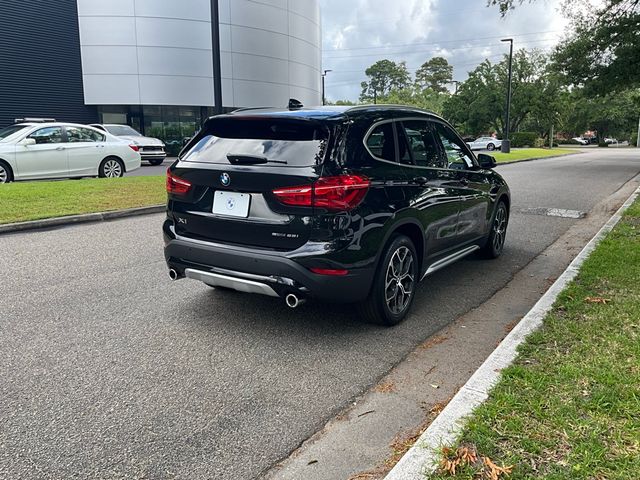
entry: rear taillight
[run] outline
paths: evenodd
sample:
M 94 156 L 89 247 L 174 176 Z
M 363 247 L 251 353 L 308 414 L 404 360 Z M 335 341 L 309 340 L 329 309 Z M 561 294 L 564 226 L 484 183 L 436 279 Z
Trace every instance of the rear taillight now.
M 333 211 L 351 210 L 361 202 L 367 193 L 370 183 L 369 179 L 363 176 L 355 175 L 341 175 L 328 177 L 320 177 L 314 185 L 288 187 L 274 190 L 273 193 L 279 201 L 285 205 L 307 207 L 318 207 Z
M 140 151 L 138 146 L 134 144 L 130 144 L 129 147 L 136 152 Z
M 181 178 L 174 175 L 167 169 L 166 189 L 168 193 L 176 195 L 184 195 L 188 193 L 192 186 L 191 182 Z

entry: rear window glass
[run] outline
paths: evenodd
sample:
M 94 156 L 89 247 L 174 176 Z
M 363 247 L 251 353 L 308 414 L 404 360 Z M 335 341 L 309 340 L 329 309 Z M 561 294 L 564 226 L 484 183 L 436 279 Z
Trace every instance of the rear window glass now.
M 321 126 L 298 121 L 269 120 L 225 119 L 224 121 L 212 122 L 201 139 L 180 158 L 184 161 L 205 163 L 228 164 L 238 160 L 247 164 L 260 164 L 264 166 L 311 166 L 321 163 L 325 153 L 328 139 L 328 131 Z

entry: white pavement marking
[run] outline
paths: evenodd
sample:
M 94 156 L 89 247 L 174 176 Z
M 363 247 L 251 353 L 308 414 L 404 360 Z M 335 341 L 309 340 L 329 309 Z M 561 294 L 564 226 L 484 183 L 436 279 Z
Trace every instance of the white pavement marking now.
M 513 362 L 517 354 L 517 348 L 528 335 L 540 327 L 543 320 L 550 310 L 557 297 L 577 274 L 580 267 L 604 236 L 611 231 L 620 220 L 624 212 L 640 194 L 639 187 L 590 241 L 549 289 L 476 371 L 385 478 L 385 480 L 424 480 L 425 476 L 435 471 L 442 446 L 453 445 L 464 427 L 464 420 L 477 407 L 487 399 L 489 391 L 500 379 L 501 371 Z
M 587 215 L 585 212 L 577 210 L 572 210 L 556 208 L 527 208 L 525 209 L 521 209 L 520 212 L 526 214 L 530 214 L 550 216 L 566 218 L 579 219 L 583 218 Z

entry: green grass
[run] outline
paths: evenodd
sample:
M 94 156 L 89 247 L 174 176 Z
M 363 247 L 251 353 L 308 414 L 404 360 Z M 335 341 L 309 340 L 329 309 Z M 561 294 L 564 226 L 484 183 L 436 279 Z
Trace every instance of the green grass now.
M 150 176 L 148 177 L 128 177 L 112 179 L 90 179 L 57 181 L 19 182 L 0 185 L 0 224 L 80 214 L 147 206 L 166 203 L 165 176 Z
M 516 149 L 507 154 L 498 152 L 490 152 L 496 159 L 497 163 L 518 161 L 560 155 L 575 153 L 579 153 L 579 150 L 574 149 L 562 148 L 545 149 L 543 148 L 525 148 L 521 149 Z
M 461 437 L 460 444 L 477 451 L 478 457 L 489 457 L 498 465 L 514 467 L 508 479 L 640 479 L 640 199 L 627 212 L 623 220 L 601 243 L 583 265 L 578 276 L 559 297 L 540 330 L 530 335 L 520 349 L 516 362 L 504 371 L 502 379 L 492 391 L 488 400 L 474 412 Z M 466 464 L 454 477 L 439 471 L 435 478 L 471 479 L 480 470 L 478 465 Z

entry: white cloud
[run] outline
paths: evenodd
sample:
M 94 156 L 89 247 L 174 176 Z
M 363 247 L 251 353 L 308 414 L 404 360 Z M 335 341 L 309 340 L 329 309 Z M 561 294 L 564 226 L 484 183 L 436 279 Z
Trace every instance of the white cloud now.
M 323 68 L 334 70 L 326 78 L 327 98 L 356 100 L 360 92 L 360 82 L 366 79 L 363 71 L 377 60 L 387 58 L 397 61 L 405 60 L 412 74 L 425 60 L 438 55 L 446 57 L 454 67 L 454 79 L 465 80 L 468 72 L 486 58 L 496 62 L 507 50 L 506 44 L 500 43 L 500 38 L 514 37 L 514 48 L 551 48 L 562 36 L 567 24 L 560 11 L 561 0 L 539 0 L 519 6 L 505 18 L 501 18 L 497 7 L 486 7 L 485 0 L 331 0 L 320 0 L 323 18 Z

